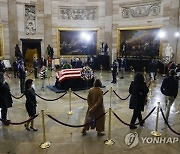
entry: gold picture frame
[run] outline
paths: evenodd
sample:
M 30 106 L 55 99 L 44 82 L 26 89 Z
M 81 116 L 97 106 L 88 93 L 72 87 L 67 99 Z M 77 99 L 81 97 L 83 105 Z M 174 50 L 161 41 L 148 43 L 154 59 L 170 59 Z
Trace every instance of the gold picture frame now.
M 140 30 L 138 31 L 143 30 L 151 30 L 155 29 L 162 30 L 163 26 L 161 25 L 158 25 L 154 26 L 149 26 L 133 27 L 127 27 L 117 28 L 117 57 L 121 57 L 122 55 L 120 49 L 121 51 L 121 42 L 122 44 L 121 40 L 122 35 L 121 37 L 122 30 L 123 31 L 136 31 Z M 157 58 L 162 56 L 162 41 L 163 40 L 159 39 L 159 52 L 158 56 L 153 56 Z M 148 58 L 151 56 L 146 56 L 148 57 L 144 56 L 146 57 L 144 58 Z
M 4 56 L 4 41 L 3 30 L 3 26 L 4 25 L 0 24 L 0 58 L 2 59 Z
M 71 54 L 67 55 L 65 54 L 61 54 L 61 46 L 60 42 L 62 41 L 61 38 L 61 32 L 92 32 L 92 31 L 96 32 L 96 52 L 98 51 L 100 43 L 99 45 L 99 28 L 57 28 L 57 56 L 58 58 L 63 57 L 71 58 L 74 57 L 82 57 L 80 58 L 86 57 L 89 55 L 87 54 L 80 55 L 76 54 Z

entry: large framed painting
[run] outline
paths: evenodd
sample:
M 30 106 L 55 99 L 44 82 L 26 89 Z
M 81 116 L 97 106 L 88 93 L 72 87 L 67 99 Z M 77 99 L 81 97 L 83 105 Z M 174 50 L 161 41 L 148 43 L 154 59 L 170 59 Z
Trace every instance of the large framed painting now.
M 62 28 L 58 28 L 57 33 L 57 53 L 58 57 L 63 56 L 70 56 L 74 55 L 83 56 L 92 55 L 96 55 L 97 51 L 97 50 L 99 47 L 99 29 L 95 28 L 83 29 Z
M 118 57 L 124 56 L 127 57 L 135 57 L 148 58 L 152 58 L 159 57 L 161 54 L 162 44 L 159 36 L 158 35 L 162 27 L 163 26 L 149 26 L 147 27 L 138 27 L 122 28 L 118 28 L 117 31 L 117 45 Z
M 3 33 L 3 27 L 0 23 L 0 57 L 1 59 L 4 55 L 4 46 Z

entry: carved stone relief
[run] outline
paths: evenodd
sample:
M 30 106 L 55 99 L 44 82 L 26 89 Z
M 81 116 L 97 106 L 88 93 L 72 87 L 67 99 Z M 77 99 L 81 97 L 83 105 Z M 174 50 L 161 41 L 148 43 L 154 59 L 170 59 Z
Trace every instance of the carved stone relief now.
M 122 17 L 124 18 L 139 17 L 154 16 L 156 16 L 160 14 L 161 4 L 160 2 L 156 3 L 155 3 L 143 5 L 132 6 L 126 7 L 122 7 Z
M 36 33 L 36 17 L 35 6 L 33 5 L 25 5 L 25 27 L 26 35 L 32 35 Z
M 61 20 L 96 20 L 97 18 L 97 8 L 95 7 L 87 7 L 83 8 L 77 7 L 79 8 L 65 7 L 60 7 L 60 15 L 59 15 Z

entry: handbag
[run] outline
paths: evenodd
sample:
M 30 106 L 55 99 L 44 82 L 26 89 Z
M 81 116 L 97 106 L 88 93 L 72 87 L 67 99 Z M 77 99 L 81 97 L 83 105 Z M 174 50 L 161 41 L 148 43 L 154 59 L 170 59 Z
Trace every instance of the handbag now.
M 96 127 L 96 123 L 95 118 L 94 116 L 89 116 L 88 119 L 89 124 L 92 130 L 93 129 Z

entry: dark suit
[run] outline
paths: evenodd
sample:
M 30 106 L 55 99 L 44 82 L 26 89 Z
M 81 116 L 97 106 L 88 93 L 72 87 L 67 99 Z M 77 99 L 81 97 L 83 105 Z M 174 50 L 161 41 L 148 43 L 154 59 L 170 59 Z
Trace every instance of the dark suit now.
M 136 83 L 133 81 L 132 81 L 130 86 L 129 89 L 129 93 L 131 94 L 129 108 L 134 110 L 133 115 L 131 121 L 131 125 L 134 125 L 136 121 L 137 117 L 140 123 L 142 120 L 141 110 L 142 111 L 144 111 L 145 99 L 146 101 L 147 94 L 149 90 L 145 82 L 141 83 Z
M 113 62 L 112 71 L 113 80 L 112 83 L 116 83 L 117 81 L 116 77 L 117 75 L 117 66 L 116 62 Z
M 0 102 L 1 114 L 1 118 L 6 121 L 7 119 L 7 109 L 11 107 L 12 107 L 12 103 L 13 103 L 11 95 L 9 86 L 7 82 L 6 82 L 2 84 L 1 82 L 0 87 Z
M 36 112 L 36 108 L 37 104 L 36 106 L 37 102 L 36 99 L 35 90 L 32 88 L 28 89 L 25 91 L 26 100 L 26 104 L 25 104 L 27 112 L 28 112 L 29 117 L 31 117 L 35 116 Z
M 19 70 L 20 86 L 21 92 L 22 93 L 24 93 L 24 89 L 25 83 L 26 73 L 24 65 L 20 65 Z

